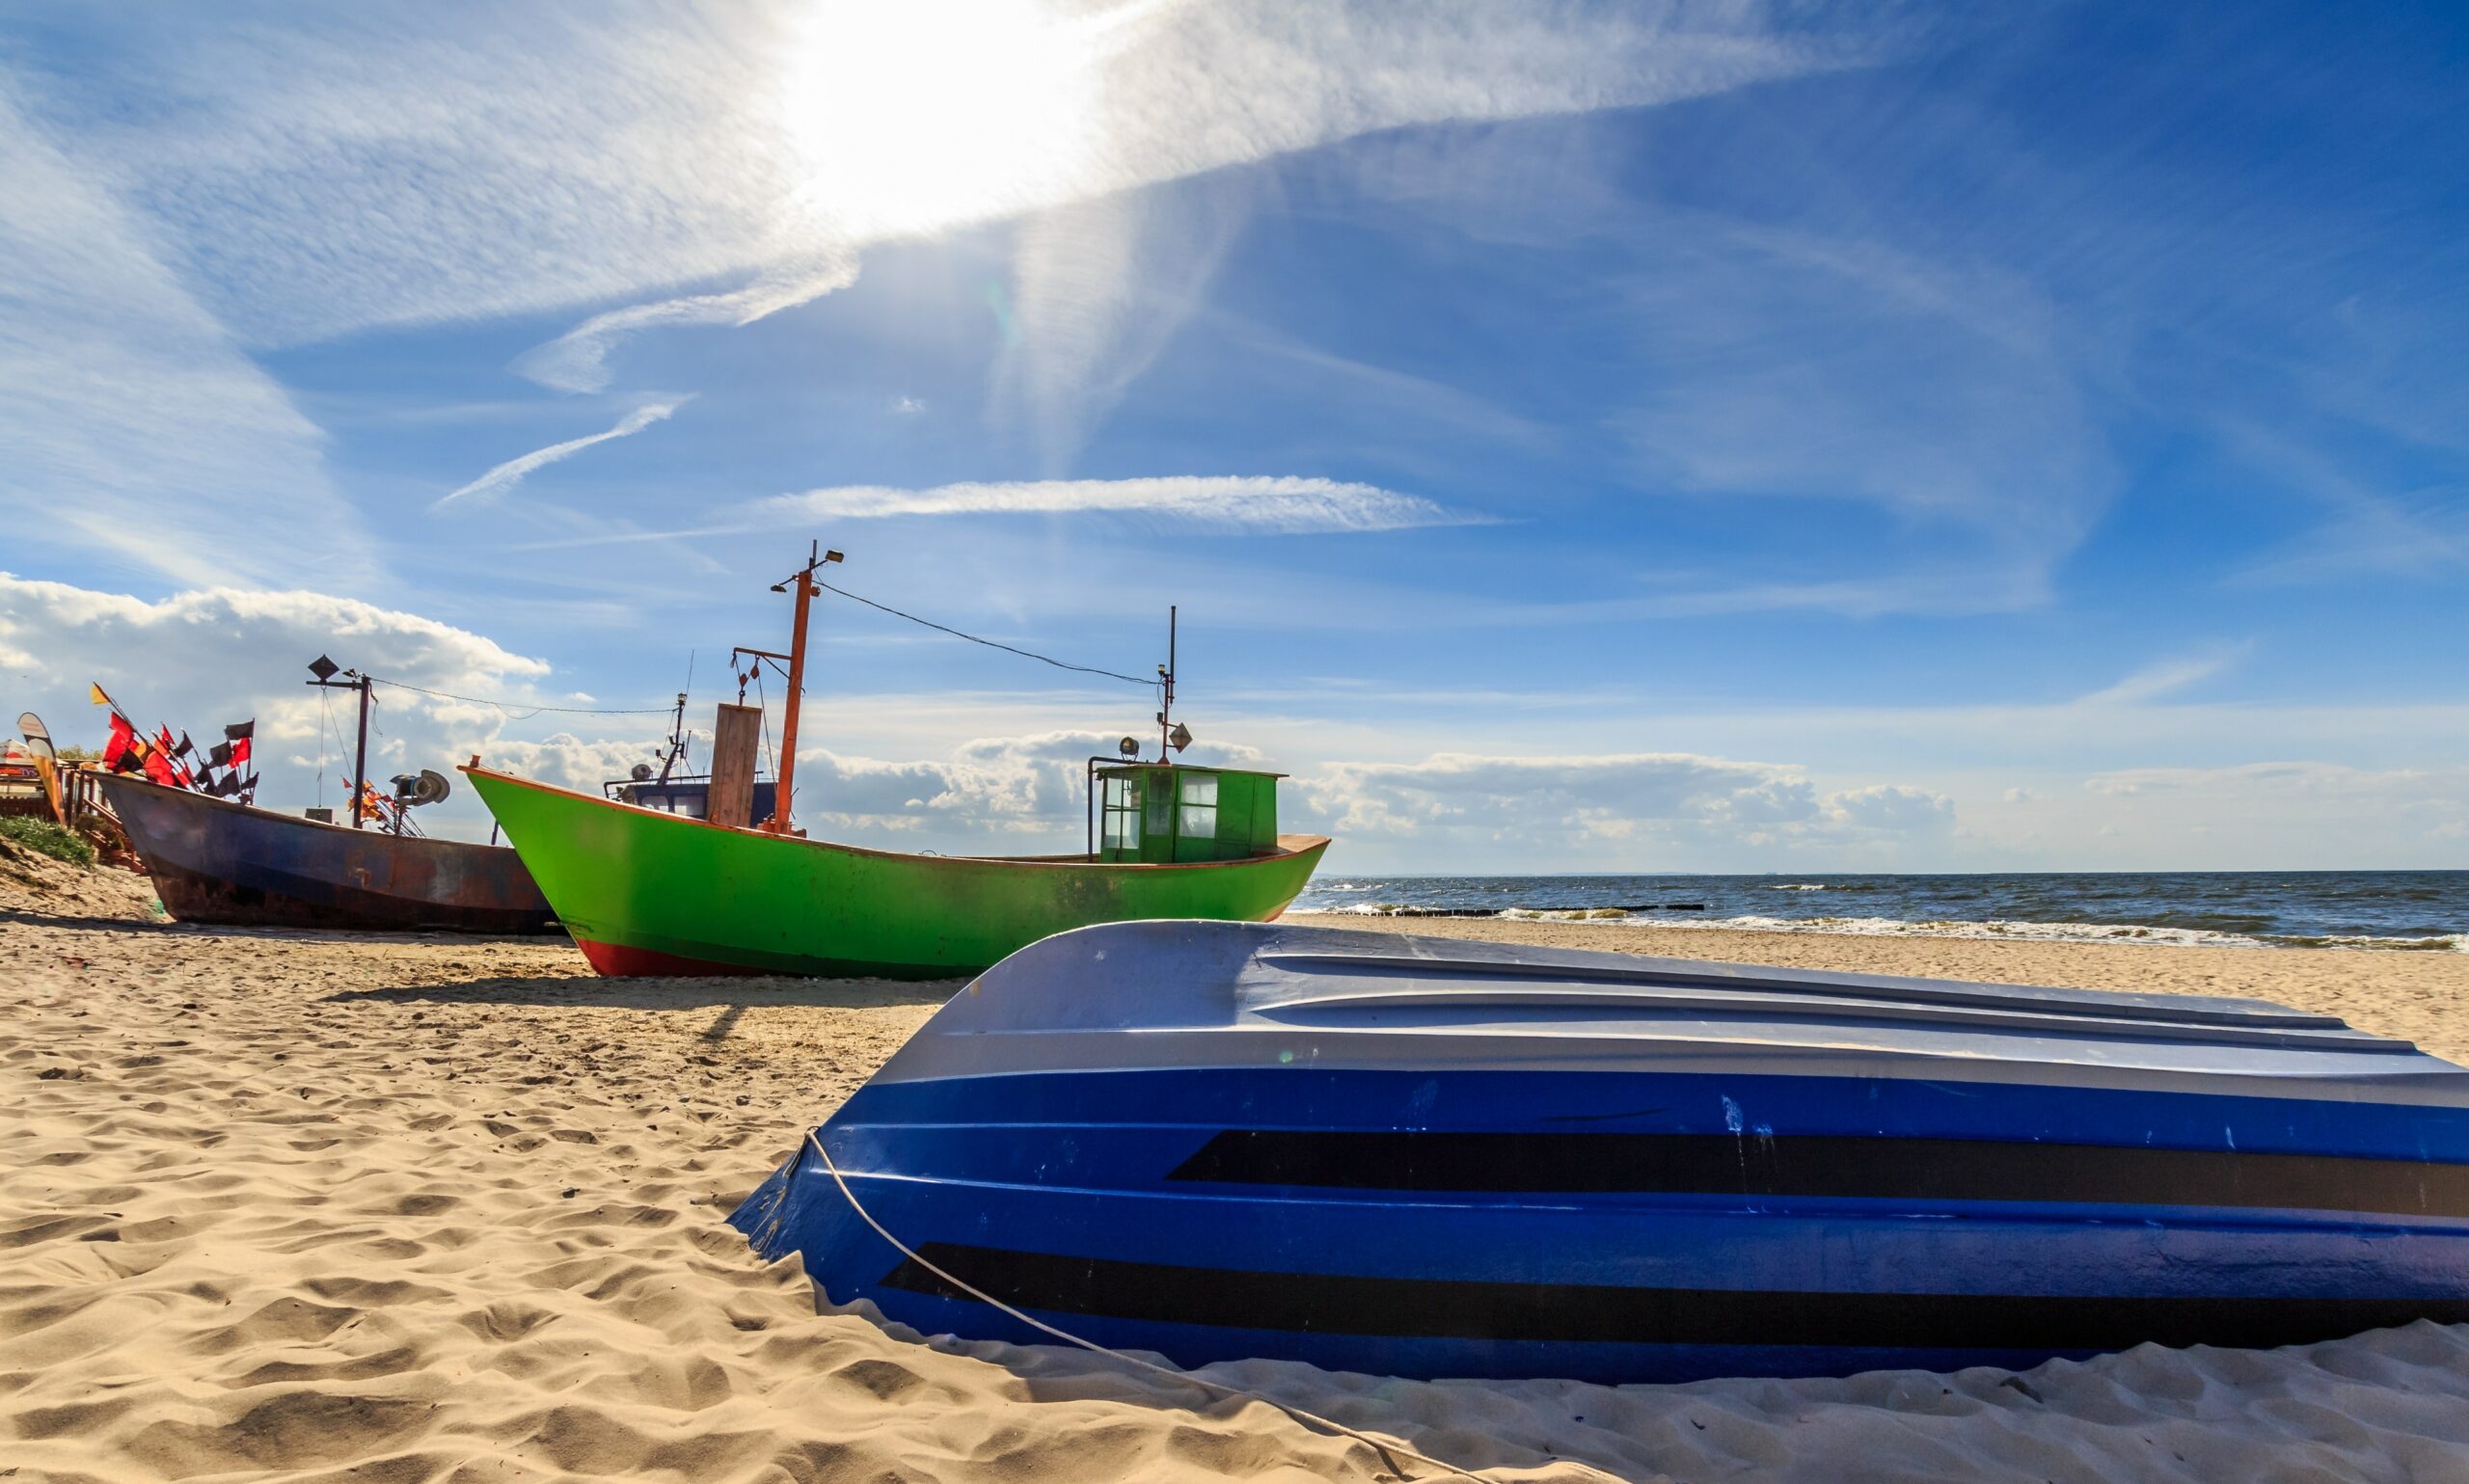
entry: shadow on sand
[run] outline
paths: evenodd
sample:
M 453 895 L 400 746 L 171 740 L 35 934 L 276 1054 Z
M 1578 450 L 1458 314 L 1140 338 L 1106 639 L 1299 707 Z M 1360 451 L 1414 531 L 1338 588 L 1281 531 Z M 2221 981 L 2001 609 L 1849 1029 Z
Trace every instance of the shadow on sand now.
M 353 1002 L 588 1006 L 680 1012 L 716 1008 L 726 1010 L 729 1023 L 749 1008 L 810 1007 L 855 1009 L 939 1005 L 965 986 L 967 981 L 813 980 L 790 977 L 613 979 L 570 975 L 532 977 L 499 976 L 462 982 L 337 991 L 325 998 L 334 1003 Z
M 0 924 L 77 930 L 125 931 L 139 932 L 164 932 L 182 927 L 168 918 L 149 920 L 124 917 L 68 915 L 11 908 L 0 908 Z

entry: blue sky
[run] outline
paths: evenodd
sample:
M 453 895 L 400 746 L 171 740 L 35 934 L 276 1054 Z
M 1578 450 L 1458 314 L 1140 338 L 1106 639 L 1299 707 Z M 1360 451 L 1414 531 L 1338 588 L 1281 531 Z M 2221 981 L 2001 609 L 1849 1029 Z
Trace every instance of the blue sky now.
M 1337 833 L 1339 871 L 2226 868 L 2469 865 L 2469 17 L 2437 8 L 1307 6 L 926 0 L 892 7 L 0 10 L 0 489 L 46 516 L 0 540 L 0 676 L 65 737 L 87 725 L 86 680 L 193 730 L 254 712 L 267 720 L 270 802 L 313 797 L 322 720 L 296 669 L 316 651 L 429 688 L 569 706 L 658 706 L 693 672 L 706 718 L 732 642 L 778 646 L 786 605 L 766 590 L 816 536 L 847 552 L 850 589 L 1012 642 L 1134 673 L 1161 660 L 1166 605 L 1182 607 L 1183 711 L 1208 750 L 1290 770 L 1289 823 Z M 950 641 L 835 600 L 821 607 L 800 809 L 837 836 L 946 850 L 1061 848 L 1077 836 L 1076 758 L 1147 718 L 1150 697 Z M 397 693 L 384 711 L 389 771 L 472 752 L 585 787 L 649 749 L 643 717 L 509 714 Z M 466 798 L 442 827 L 486 829 Z

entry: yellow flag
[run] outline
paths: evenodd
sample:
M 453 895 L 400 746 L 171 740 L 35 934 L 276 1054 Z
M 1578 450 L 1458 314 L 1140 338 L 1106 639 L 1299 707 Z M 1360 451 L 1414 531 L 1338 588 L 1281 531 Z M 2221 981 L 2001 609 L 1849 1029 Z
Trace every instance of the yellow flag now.
M 92 704 L 102 705 L 107 705 L 111 704 L 109 699 L 97 684 L 90 683 L 90 696 Z

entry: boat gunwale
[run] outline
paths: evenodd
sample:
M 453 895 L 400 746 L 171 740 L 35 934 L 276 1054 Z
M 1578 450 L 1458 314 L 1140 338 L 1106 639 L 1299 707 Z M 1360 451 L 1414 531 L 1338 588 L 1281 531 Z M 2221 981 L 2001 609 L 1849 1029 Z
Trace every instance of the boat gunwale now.
M 511 847 L 428 835 L 397 834 L 379 827 L 357 828 L 344 823 L 285 814 L 278 810 L 163 785 L 153 780 L 123 774 L 104 773 L 105 790 L 123 784 L 139 786 L 159 795 L 184 802 L 227 810 L 251 818 L 289 826 L 330 830 L 366 837 L 377 834 L 405 845 L 449 850 L 492 851 L 510 850 Z M 116 819 L 121 813 L 115 804 L 113 812 Z
M 880 850 L 826 839 L 774 833 L 746 826 L 718 824 L 704 819 L 657 810 L 534 780 L 494 769 L 462 764 L 456 770 L 474 778 L 484 777 L 552 795 L 563 796 L 581 803 L 732 834 L 892 861 L 952 865 L 1022 866 L 1043 869 L 1145 872 L 1222 870 L 1290 859 L 1323 850 L 1332 843 L 1330 837 L 1280 833 L 1277 850 L 1218 861 L 1180 862 L 1108 862 L 1086 856 L 997 856 L 939 855 Z

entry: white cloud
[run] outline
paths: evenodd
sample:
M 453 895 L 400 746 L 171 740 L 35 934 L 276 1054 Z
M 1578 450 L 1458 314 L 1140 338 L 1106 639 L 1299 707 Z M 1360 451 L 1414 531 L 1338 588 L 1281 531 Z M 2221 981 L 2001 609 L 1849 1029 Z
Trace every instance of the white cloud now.
M 557 338 L 526 353 L 515 364 L 519 372 L 543 385 L 569 391 L 599 391 L 612 379 L 608 358 L 623 338 L 643 329 L 673 326 L 741 326 L 854 283 L 859 272 L 855 254 L 828 247 L 809 255 L 809 261 L 772 269 L 746 287 L 638 305 L 597 314 Z
M 1777 232 L 1692 219 L 1654 222 L 1669 232 L 1640 244 L 1634 324 L 1670 366 L 1682 367 L 1642 399 L 1624 424 L 1647 482 L 1705 494 L 1859 500 L 1965 535 L 1979 554 L 1940 575 L 1967 588 L 1986 567 L 2001 586 L 2045 592 L 2048 568 L 2077 544 L 2118 487 L 2119 473 L 2099 431 L 2063 318 L 2042 291 L 2019 277 L 1916 258 L 1878 242 Z
M 354 724 L 350 696 L 308 688 L 305 665 L 322 652 L 347 667 L 431 690 L 529 701 L 551 668 L 470 631 L 415 614 L 314 591 L 201 588 L 155 601 L 0 574 L 0 652 L 9 656 L 19 705 L 39 712 L 63 743 L 99 743 L 106 715 L 89 702 L 86 687 L 97 681 L 145 727 L 167 723 L 208 741 L 222 724 L 256 716 L 262 801 L 285 809 L 317 799 L 317 753 L 326 752 L 323 798 L 332 804 L 345 790 Z M 596 789 L 603 763 L 645 758 L 665 727 L 658 716 L 595 718 L 612 735 L 633 731 L 643 741 L 579 743 L 569 734 L 526 743 L 507 737 L 520 723 L 500 709 L 379 688 L 370 766 L 373 777 L 425 768 L 447 770 L 475 751 L 537 768 L 556 780 Z M 464 790 L 422 818 L 486 833 L 486 816 Z
M 800 243 L 781 234 L 779 207 L 797 189 L 797 164 L 773 119 L 782 5 L 720 17 L 669 12 L 375 12 L 304 6 L 267 20 L 175 10 L 135 27 L 102 16 L 74 39 L 88 65 L 41 80 L 41 112 L 80 138 L 122 194 L 158 222 L 212 308 L 251 345 L 300 344 L 376 327 L 529 313 L 769 269 L 796 259 Z
M 921 490 L 876 486 L 831 487 L 773 498 L 758 506 L 759 517 L 837 520 L 972 514 L 1130 514 L 1255 531 L 1279 532 L 1384 530 L 1464 522 L 1426 499 L 1359 483 L 1297 476 L 1189 476 L 1117 479 L 961 483 Z
M 2247 645 L 2235 649 L 2161 661 L 2141 668 L 2115 684 L 2082 697 L 2075 704 L 2087 707 L 2135 705 L 2177 692 L 2230 668 L 2246 653 Z
M 2122 768 L 2082 776 L 2020 798 L 2004 828 L 2031 827 L 2063 869 L 2094 869 L 2102 859 L 2133 861 L 2141 869 L 2183 870 L 2334 869 L 2451 869 L 2461 864 L 2458 842 L 2469 828 L 2469 769 L 2453 760 L 2423 767 L 2372 767 L 2312 759 L 2252 762 L 2211 767 Z
M 1425 499 L 1358 483 L 1305 476 L 1219 476 L 1184 475 L 1122 479 L 973 482 L 920 489 L 886 486 L 837 486 L 774 497 L 735 506 L 709 524 L 681 529 L 618 529 L 529 544 L 521 550 L 556 550 L 730 535 L 775 528 L 784 521 L 839 521 L 974 515 L 1091 515 L 1126 517 L 1264 534 L 1370 532 L 1437 526 L 1481 524 L 1481 518 L 1453 513 Z
M 2329 517 L 2322 525 L 2270 550 L 2229 578 L 2234 585 L 2279 586 L 2375 578 L 2431 580 L 2455 579 L 2469 562 L 2469 487 L 2455 485 L 2392 490 L 2358 474 L 2287 429 L 2231 420 L 2222 426 L 2227 444 L 2268 480 L 2295 490 L 2321 505 Z M 2435 441 L 2430 431 L 2420 430 L 2428 442 Z
M 184 260 L 254 343 L 298 343 L 377 326 L 515 314 L 702 283 L 670 299 L 738 323 L 846 282 L 813 270 L 818 255 L 1176 178 L 1401 124 L 1651 104 L 1866 60 L 1885 50 L 1875 38 L 1779 27 L 1733 5 L 1521 13 L 1476 5 L 1131 4 L 1071 12 L 1024 1 L 817 7 L 776 1 L 719 12 L 295 12 L 275 24 L 173 11 L 139 28 L 97 19 L 76 35 L 93 65 L 44 80 L 43 110 L 96 143 L 116 181 L 182 239 Z M 649 304 L 598 324 L 602 339 L 666 317 Z
M 1206 290 L 1247 218 L 1249 202 L 1241 181 L 1222 179 L 1168 197 L 1130 191 L 1054 207 L 1023 224 L 1015 254 L 1012 334 L 995 370 L 994 396 L 997 414 L 1023 425 L 1045 470 L 1060 471 L 1200 306 Z
M 1829 794 L 1824 808 L 1829 819 L 1852 828 L 1925 835 L 1953 827 L 1954 800 L 1931 791 L 1903 785 L 1873 785 Z
M 1822 796 L 1803 770 L 1784 766 L 1676 753 L 1572 757 L 1439 754 L 1419 763 L 1326 762 L 1296 780 L 1311 812 L 1337 835 L 1370 844 L 1415 838 L 1430 858 L 1490 854 L 1504 860 L 1594 861 L 1603 869 L 1637 869 L 1640 859 L 1675 849 L 1786 850 L 1815 842 L 1844 845 L 1850 835 L 1885 837 L 1940 832 L 1952 823 L 1952 801 L 1924 789 L 1878 784 Z
M 530 472 L 593 445 L 633 435 L 670 417 L 687 398 L 643 404 L 627 413 L 609 430 L 549 445 L 497 465 L 474 480 L 439 499 L 430 508 L 435 510 L 473 497 L 491 499 L 517 485 Z
M 1086 767 L 1090 756 L 1116 756 L 1116 735 L 1083 730 L 1054 730 L 1014 737 L 976 739 L 958 745 L 945 760 L 890 762 L 820 748 L 800 751 L 799 812 L 843 830 L 870 833 L 878 838 L 926 835 L 954 840 L 979 835 L 1039 836 L 1057 851 L 1076 849 L 1086 827 Z M 1261 755 L 1249 747 L 1201 742 L 1180 756 L 1183 762 L 1259 768 Z
M 184 581 L 281 581 L 312 565 L 342 583 L 366 579 L 371 570 L 364 532 L 325 478 L 319 433 L 192 298 L 156 254 L 149 225 L 20 113 L 3 72 L 0 76 L 0 492 L 13 509 L 41 515 L 16 523 L 12 541 L 69 546 L 104 553 L 122 570 L 146 570 Z

